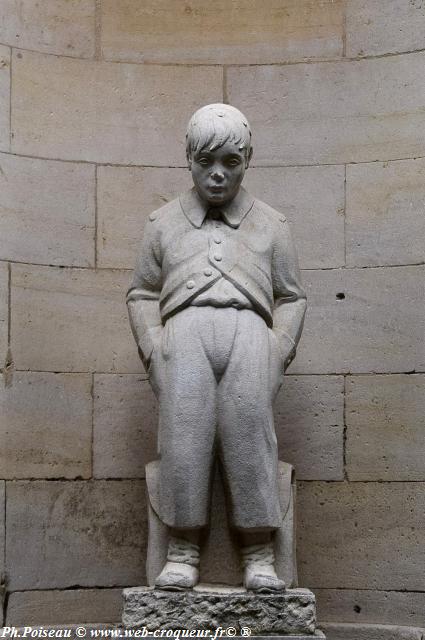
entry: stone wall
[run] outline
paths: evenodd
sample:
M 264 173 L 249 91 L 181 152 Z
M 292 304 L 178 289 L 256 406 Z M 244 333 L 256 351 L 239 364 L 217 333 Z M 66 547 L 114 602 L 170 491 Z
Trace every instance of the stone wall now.
M 301 584 L 315 589 L 322 621 L 422 625 L 425 600 L 424 280 L 425 190 L 425 2 L 421 0 L 195 0 L 43 0 L 2 0 L 0 9 L 0 355 L 4 364 L 0 400 L 0 569 L 7 579 L 6 619 L 11 625 L 118 619 L 121 587 L 144 583 L 146 540 L 144 464 L 155 457 L 156 406 L 130 335 L 123 298 L 146 215 L 190 184 L 184 156 L 184 131 L 190 113 L 204 103 L 227 100 L 245 112 L 254 128 L 255 156 L 246 182 L 254 193 L 288 215 L 296 238 L 310 305 L 299 353 L 276 405 L 277 429 L 282 458 L 295 464 L 299 481 L 298 549 Z

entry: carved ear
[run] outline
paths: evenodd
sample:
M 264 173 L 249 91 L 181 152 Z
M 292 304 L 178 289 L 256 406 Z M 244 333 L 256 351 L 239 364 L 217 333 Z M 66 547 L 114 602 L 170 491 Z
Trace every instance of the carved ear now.
M 253 148 L 251 145 L 246 161 L 246 170 L 249 166 L 249 164 L 251 160 L 253 152 Z
M 186 153 L 186 157 L 188 166 L 188 170 L 191 171 L 192 161 L 191 155 L 188 153 Z

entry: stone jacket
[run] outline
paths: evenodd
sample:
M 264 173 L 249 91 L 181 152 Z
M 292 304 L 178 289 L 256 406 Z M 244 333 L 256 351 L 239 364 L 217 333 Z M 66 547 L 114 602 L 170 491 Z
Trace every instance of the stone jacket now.
M 251 302 L 253 307 L 277 336 L 282 355 L 287 366 L 295 355 L 295 349 L 301 334 L 306 307 L 306 297 L 300 281 L 299 269 L 286 218 L 266 204 L 253 198 L 242 187 L 235 199 L 229 204 L 220 208 L 223 220 L 212 227 L 204 224 L 207 210 L 194 188 L 162 207 L 149 216 L 132 282 L 127 297 L 131 325 L 143 361 L 146 365 L 167 318 L 189 305 L 200 294 L 210 288 L 222 278 L 226 278 Z

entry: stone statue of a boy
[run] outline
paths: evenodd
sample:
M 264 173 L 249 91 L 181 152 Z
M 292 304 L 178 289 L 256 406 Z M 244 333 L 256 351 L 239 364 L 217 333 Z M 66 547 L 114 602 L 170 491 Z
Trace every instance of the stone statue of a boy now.
M 200 533 L 208 524 L 212 472 L 218 459 L 226 488 L 231 521 L 241 543 L 245 588 L 259 591 L 282 590 L 286 586 L 275 574 L 272 534 L 282 523 L 277 480 L 277 444 L 273 421 L 272 402 L 282 382 L 283 372 L 294 356 L 307 306 L 286 218 L 242 189 L 241 184 L 252 154 L 250 126 L 242 113 L 227 104 L 212 104 L 199 109 L 190 120 L 187 133 L 187 159 L 195 187 L 153 213 L 149 217 L 127 301 L 132 329 L 152 386 L 159 400 L 160 518 L 170 529 L 168 560 L 156 581 L 156 587 L 167 589 L 193 588 L 198 579 Z

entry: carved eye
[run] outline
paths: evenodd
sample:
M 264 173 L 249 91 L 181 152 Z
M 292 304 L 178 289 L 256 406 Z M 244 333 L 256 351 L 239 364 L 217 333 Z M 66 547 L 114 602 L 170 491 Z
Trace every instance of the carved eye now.
M 204 166 L 208 166 L 209 162 L 208 158 L 204 157 L 202 157 L 198 159 L 198 163 Z
M 239 158 L 232 158 L 228 161 L 228 165 L 234 167 L 232 166 L 237 166 L 241 163 L 240 162 Z

